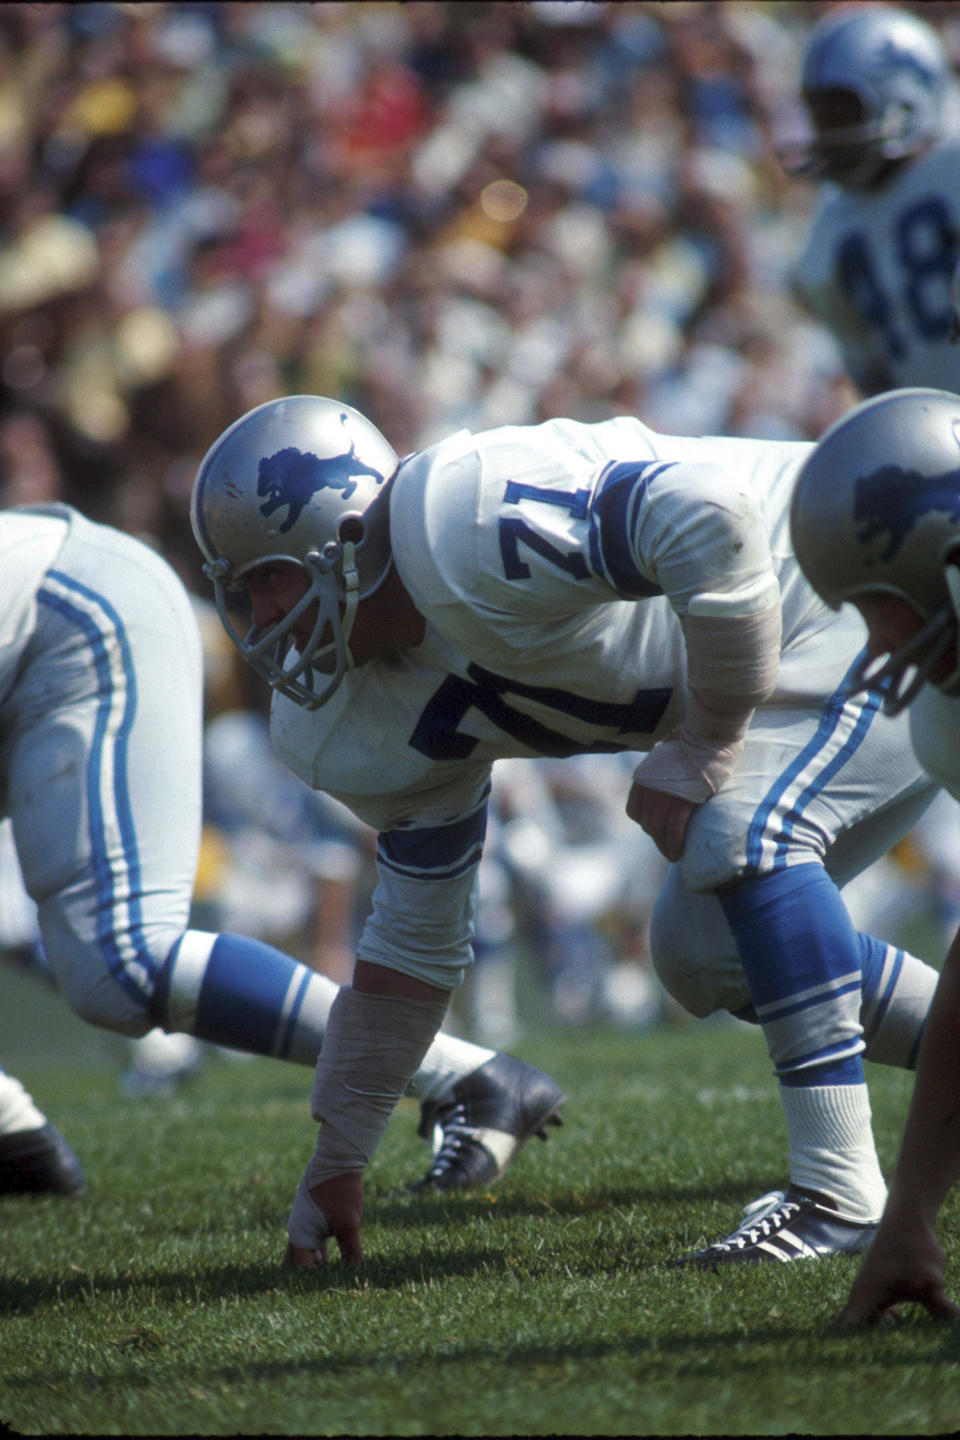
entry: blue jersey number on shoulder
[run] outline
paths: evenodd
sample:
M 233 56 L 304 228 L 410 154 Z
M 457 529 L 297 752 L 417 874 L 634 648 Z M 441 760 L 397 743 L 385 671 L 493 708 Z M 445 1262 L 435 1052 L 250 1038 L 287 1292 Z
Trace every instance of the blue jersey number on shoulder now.
M 410 738 L 409 745 L 432 760 L 452 760 L 468 758 L 479 742 L 476 738 L 460 732 L 459 725 L 471 708 L 478 710 L 503 731 L 538 755 L 561 758 L 581 753 L 606 753 L 637 748 L 616 736 L 653 734 L 669 705 L 671 688 L 640 689 L 629 703 L 597 701 L 554 688 L 533 686 L 512 680 L 471 664 L 468 668 L 468 678 L 448 675 L 427 703 Z M 534 699 L 541 705 L 610 733 L 608 738 L 579 742 L 509 705 L 508 695 Z
M 674 465 L 671 461 L 611 462 L 604 469 L 592 494 L 588 487 L 569 492 L 510 480 L 505 486 L 503 505 L 515 506 L 526 500 L 563 508 L 576 520 L 591 520 L 587 538 L 590 560 L 578 549 L 564 552 L 516 514 L 499 517 L 498 532 L 504 575 L 507 580 L 529 580 L 531 570 L 520 554 L 521 543 L 576 580 L 585 580 L 593 574 L 603 577 L 623 598 L 640 599 L 662 594 L 662 588 L 642 572 L 631 550 L 630 538 L 651 482 Z
M 563 552 L 536 532 L 521 518 L 510 516 L 499 519 L 499 541 L 505 577 L 510 580 L 529 578 L 531 573 L 528 565 L 520 558 L 519 547 L 522 543 L 576 579 L 586 579 L 589 574 L 588 566 L 579 551 Z M 504 503 L 515 504 L 525 498 L 564 508 L 576 519 L 586 518 L 591 492 L 587 489 L 576 490 L 572 493 L 511 481 L 505 486 Z

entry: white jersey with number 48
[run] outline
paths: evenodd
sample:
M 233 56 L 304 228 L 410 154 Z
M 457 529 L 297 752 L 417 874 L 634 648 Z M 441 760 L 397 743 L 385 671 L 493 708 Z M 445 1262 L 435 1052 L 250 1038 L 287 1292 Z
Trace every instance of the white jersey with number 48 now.
M 930 386 L 960 393 L 960 346 L 951 343 L 952 320 L 951 281 L 960 253 L 960 138 L 943 143 L 902 168 L 886 183 L 871 191 L 824 186 L 824 195 L 794 276 L 798 295 L 835 335 L 851 375 L 864 394 L 908 386 Z

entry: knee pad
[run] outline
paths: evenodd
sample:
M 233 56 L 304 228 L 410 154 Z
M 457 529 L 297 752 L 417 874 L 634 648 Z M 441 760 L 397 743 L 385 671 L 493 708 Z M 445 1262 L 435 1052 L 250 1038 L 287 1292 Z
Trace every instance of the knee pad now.
M 667 993 L 692 1015 L 701 1018 L 720 1010 L 738 1011 L 750 1003 L 750 994 L 732 935 L 718 900 L 712 895 L 691 894 L 684 886 L 678 867 L 672 866 L 654 909 L 651 922 L 650 942 L 653 965 Z

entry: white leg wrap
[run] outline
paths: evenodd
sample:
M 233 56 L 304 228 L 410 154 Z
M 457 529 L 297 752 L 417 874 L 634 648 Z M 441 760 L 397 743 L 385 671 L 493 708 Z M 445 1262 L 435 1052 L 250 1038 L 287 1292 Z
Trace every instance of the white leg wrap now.
M 316 1150 L 302 1180 L 288 1222 L 288 1234 L 292 1244 L 313 1249 L 331 1234 L 325 1217 L 308 1192 L 312 1187 L 334 1176 L 362 1171 L 378 1146 L 397 1102 L 404 1095 L 446 1015 L 447 999 L 427 1003 L 399 997 L 374 995 L 342 987 L 331 1009 L 311 1096 L 312 1116 L 321 1123 Z
M 372 1157 L 392 1113 L 420 1065 L 444 1019 L 447 999 L 431 1002 L 359 992 L 350 987 L 342 987 L 332 1007 L 321 1053 L 317 1063 L 311 1102 L 312 1117 L 321 1123 L 317 1152 L 310 1166 L 311 1185 L 329 1176 L 362 1170 Z
M 301 1180 L 287 1224 L 288 1237 L 292 1245 L 305 1249 L 317 1249 L 332 1234 L 331 1229 L 322 1210 L 315 1202 L 309 1192 L 309 1183 L 306 1174 Z
M 15 1077 L 0 1070 L 0 1135 L 7 1135 L 41 1128 L 46 1123 L 46 1117 L 35 1104 L 30 1095 L 23 1086 Z

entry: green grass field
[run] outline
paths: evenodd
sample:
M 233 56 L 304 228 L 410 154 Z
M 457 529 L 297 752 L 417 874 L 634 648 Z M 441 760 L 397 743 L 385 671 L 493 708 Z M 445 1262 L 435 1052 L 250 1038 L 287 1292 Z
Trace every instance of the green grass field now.
M 368 1176 L 365 1267 L 294 1273 L 280 1267 L 287 1210 L 314 1137 L 307 1113 L 308 1071 L 265 1061 L 234 1065 L 218 1057 L 170 1102 L 124 1100 L 117 1089 L 118 1042 L 84 1026 L 30 980 L 3 974 L 2 1053 L 82 1155 L 91 1185 L 81 1200 L 1 1200 L 0 1420 L 24 1434 L 411 1435 L 940 1434 L 960 1425 L 960 1332 L 914 1315 L 896 1330 L 851 1336 L 829 1333 L 828 1322 L 846 1295 L 857 1261 L 838 1259 L 708 1275 L 674 1271 L 669 1259 L 733 1226 L 744 1203 L 783 1179 L 784 1129 L 761 1037 L 743 1026 L 690 1025 L 636 1038 L 617 1033 L 538 1034 L 517 1049 L 555 1074 L 569 1092 L 565 1126 L 544 1146 L 534 1140 L 496 1190 L 443 1200 L 411 1197 L 401 1188 L 426 1165 L 413 1103 L 405 1101 Z M 909 1076 L 873 1069 L 871 1079 L 877 1135 L 885 1165 L 892 1163 L 910 1089 Z M 953 1254 L 956 1293 L 960 1199 L 945 1210 L 941 1232 Z

